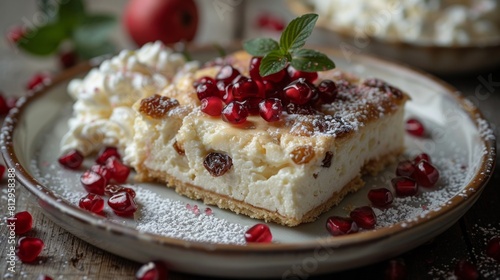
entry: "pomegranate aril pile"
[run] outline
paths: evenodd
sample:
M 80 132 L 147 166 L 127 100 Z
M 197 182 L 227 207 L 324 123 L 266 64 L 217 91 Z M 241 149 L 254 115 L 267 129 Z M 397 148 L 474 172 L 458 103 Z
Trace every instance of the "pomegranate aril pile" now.
M 71 150 L 65 154 L 60 157 L 59 156 L 58 162 L 65 167 L 71 169 L 78 169 L 81 165 L 83 163 L 84 157 L 80 151 L 76 150 Z
M 13 217 L 7 219 L 8 224 L 15 224 L 15 234 L 20 235 L 28 232 L 32 229 L 32 225 L 33 221 L 32 216 L 28 211 L 17 212 Z
M 168 271 L 166 266 L 164 262 L 158 261 L 152 261 L 147 263 L 140 267 L 135 276 L 137 280 L 159 280 L 168 279 Z
M 244 76 L 236 69 L 230 65 L 223 65 L 214 78 L 204 76 L 193 83 L 194 88 L 201 103 L 201 110 L 208 115 L 215 117 L 221 116 L 224 121 L 233 124 L 240 124 L 246 122 L 248 116 L 259 115 L 268 122 L 280 121 L 283 110 L 292 114 L 314 114 L 318 112 L 313 108 L 326 103 L 330 103 L 335 100 L 338 90 L 334 81 L 328 80 L 321 81 L 317 87 L 313 84 L 318 78 L 317 72 L 307 72 L 299 71 L 289 66 L 276 73 L 262 77 L 259 71 L 262 57 L 253 57 L 250 62 L 249 69 L 249 77 Z
M 245 239 L 247 243 L 268 243 L 272 241 L 272 234 L 269 228 L 266 224 L 257 224 L 245 231 Z
M 41 252 L 44 246 L 44 242 L 41 239 L 33 237 L 21 237 L 18 241 L 17 252 L 16 252 L 18 257 L 22 262 L 29 263 L 34 262 Z

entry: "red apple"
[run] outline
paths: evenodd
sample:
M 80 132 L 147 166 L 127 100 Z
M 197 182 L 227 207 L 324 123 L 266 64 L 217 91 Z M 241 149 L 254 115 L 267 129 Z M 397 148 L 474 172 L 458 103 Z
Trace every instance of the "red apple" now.
M 124 19 L 124 24 L 133 40 L 140 46 L 149 42 L 153 42 L 159 40 L 166 44 L 169 44 L 181 41 L 190 41 L 194 38 L 198 25 L 198 11 L 194 0 L 130 0 L 125 10 Z

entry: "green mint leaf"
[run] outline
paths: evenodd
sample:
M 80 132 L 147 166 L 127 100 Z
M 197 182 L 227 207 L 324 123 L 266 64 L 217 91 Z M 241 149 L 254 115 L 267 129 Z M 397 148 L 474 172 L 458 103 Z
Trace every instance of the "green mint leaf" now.
M 324 71 L 329 70 L 335 68 L 334 62 L 324 54 L 320 52 L 314 50 L 306 49 L 301 49 L 292 53 L 291 65 L 295 68 L 301 71 L 309 72 Z
M 51 54 L 55 52 L 58 48 L 60 44 L 66 37 L 66 33 L 64 27 L 58 24 L 48 24 L 35 29 L 31 30 L 17 43 L 18 47 L 24 50 L 29 53 L 42 56 Z
M 281 35 L 280 40 L 280 47 L 285 53 L 293 51 L 299 49 L 305 45 L 306 40 L 311 34 L 318 18 L 318 14 L 306 14 L 291 21 Z
M 288 62 L 288 60 L 286 56 L 280 51 L 282 50 L 274 50 L 270 52 L 265 56 L 263 58 L 260 65 L 259 72 L 262 77 L 270 75 L 278 72 L 285 68 Z
M 44 15 L 48 17 L 48 22 L 54 22 L 56 19 L 58 7 L 56 2 L 55 4 L 54 1 L 48 0 L 38 0 L 37 3 L 38 8 Z
M 89 15 L 84 17 L 80 25 L 76 26 L 74 30 L 72 35 L 74 40 L 77 44 L 92 45 L 100 45 L 107 40 L 110 33 L 114 28 L 116 21 L 113 16 L 101 14 L 95 15 Z
M 57 13 L 58 24 L 64 26 L 69 34 L 72 31 L 74 27 L 78 26 L 83 19 L 86 13 L 84 4 L 82 0 L 66 0 L 61 2 Z
M 268 38 L 255 38 L 257 39 L 252 39 L 245 42 L 243 46 L 244 49 L 250 54 L 254 56 L 262 57 L 274 50 L 278 50 L 279 48 L 279 44 L 275 40 Z

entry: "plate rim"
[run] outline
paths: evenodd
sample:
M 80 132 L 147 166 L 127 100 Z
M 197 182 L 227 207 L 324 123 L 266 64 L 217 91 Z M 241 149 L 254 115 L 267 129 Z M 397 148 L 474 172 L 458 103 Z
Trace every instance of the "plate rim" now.
M 109 232 L 155 243 L 161 246 L 224 254 L 247 253 L 260 254 L 286 252 L 301 252 L 315 250 L 318 245 L 340 249 L 353 248 L 388 238 L 425 225 L 457 208 L 467 201 L 477 199 L 494 172 L 496 163 L 496 137 L 480 138 L 487 152 L 482 155 L 480 167 L 471 179 L 464 186 L 464 195 L 455 195 L 437 210 L 429 212 L 424 216 L 419 216 L 411 221 L 402 221 L 391 226 L 344 236 L 328 237 L 321 237 L 316 240 L 297 243 L 284 243 L 250 244 L 243 245 L 211 243 L 174 238 L 146 232 L 141 232 L 136 229 L 114 223 L 102 223 L 107 219 L 84 210 L 60 198 L 49 188 L 36 180 L 20 162 L 14 150 L 14 142 L 9 140 L 13 138 L 18 123 L 27 107 L 43 96 L 53 88 L 99 65 L 108 56 L 96 58 L 80 64 L 53 77 L 50 82 L 29 92 L 25 97 L 19 98 L 15 108 L 11 110 L 5 119 L 1 130 L 0 141 L 2 145 L 2 155 L 8 168 L 16 168 L 16 179 L 40 201 L 80 222 Z M 372 63 L 389 67 L 430 80 L 446 90 L 440 94 L 447 94 L 453 98 L 473 123 L 478 132 L 482 131 L 477 120 L 486 120 L 480 110 L 452 86 L 432 75 L 405 65 L 401 65 L 367 55 L 354 54 L 351 58 L 353 62 L 360 62 L 367 61 Z M 342 52 L 335 48 L 320 46 L 313 46 L 317 49 L 331 55 L 341 56 Z M 213 46 L 206 45 L 194 46 L 188 47 L 192 52 L 213 50 Z M 491 129 L 491 125 L 488 121 L 486 129 Z M 238 46 L 236 42 L 229 46 Z

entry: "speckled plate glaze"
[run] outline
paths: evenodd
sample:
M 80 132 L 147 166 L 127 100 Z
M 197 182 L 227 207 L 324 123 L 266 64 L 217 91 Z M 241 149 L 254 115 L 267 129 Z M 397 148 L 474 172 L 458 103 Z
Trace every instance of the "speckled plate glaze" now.
M 119 218 L 107 209 L 105 217 L 92 214 L 78 208 L 75 203 L 84 193 L 78 179 L 82 171 L 63 170 L 58 166 L 59 142 L 67 127 L 67 121 L 71 114 L 71 101 L 66 92 L 67 83 L 73 78 L 83 75 L 100 61 L 96 60 L 72 69 L 55 78 L 52 83 L 22 99 L 6 119 L 2 131 L 2 153 L 8 166 L 15 168 L 18 181 L 30 191 L 46 215 L 59 225 L 80 238 L 102 249 L 136 261 L 165 260 L 173 270 L 204 275 L 234 277 L 288 277 L 310 275 L 343 270 L 383 260 L 402 253 L 423 243 L 450 227 L 474 204 L 491 175 L 495 164 L 495 138 L 488 124 L 477 109 L 450 86 L 423 73 L 373 58 L 361 56 L 343 57 L 341 52 L 325 48 L 318 48 L 333 58 L 338 67 L 364 77 L 379 77 L 407 91 L 413 100 L 408 103 L 406 116 L 420 119 L 426 126 L 429 136 L 425 138 L 406 137 L 406 151 L 404 157 L 410 158 L 421 152 L 427 152 L 441 171 L 441 178 L 437 188 L 421 192 L 416 198 L 398 198 L 390 209 L 376 209 L 378 224 L 376 229 L 339 237 L 330 237 L 325 229 L 325 220 L 332 215 L 346 216 L 353 207 L 368 205 L 367 191 L 375 187 L 390 187 L 390 180 L 394 175 L 394 164 L 375 177 L 365 177 L 366 186 L 360 191 L 347 197 L 339 206 L 324 214 L 315 222 L 292 228 L 270 225 L 274 238 L 272 244 L 227 244 L 241 242 L 243 230 L 259 221 L 212 207 L 212 215 L 205 215 L 203 204 L 179 196 L 173 191 L 158 184 L 131 183 L 138 193 L 139 210 L 133 218 Z M 207 48 L 198 48 L 192 53 L 201 60 L 214 57 L 216 52 Z M 186 204 L 199 207 L 201 213 L 197 215 L 186 208 Z M 84 166 L 90 167 L 92 159 L 88 159 Z M 161 220 L 165 216 L 178 218 Z

